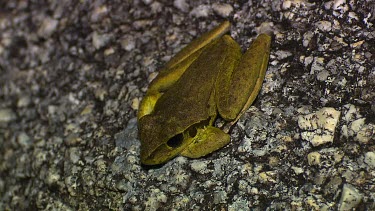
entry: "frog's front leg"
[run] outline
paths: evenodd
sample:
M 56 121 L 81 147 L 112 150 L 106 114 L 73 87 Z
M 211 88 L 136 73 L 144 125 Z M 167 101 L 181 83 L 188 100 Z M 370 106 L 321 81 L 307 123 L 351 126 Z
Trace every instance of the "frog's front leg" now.
M 197 134 L 192 138 L 191 144 L 188 145 L 180 154 L 183 156 L 191 158 L 197 158 L 202 157 L 225 146 L 226 145 L 230 142 L 230 136 L 226 133 L 221 130 L 221 129 L 211 126 L 207 126 L 207 127 L 197 129 Z
M 226 72 L 222 73 L 217 81 L 216 86 L 217 94 L 217 105 L 220 116 L 234 124 L 240 117 L 250 106 L 253 102 L 261 89 L 268 63 L 270 50 L 271 36 L 264 34 L 260 34 L 248 49 L 242 57 L 236 68 L 232 69 L 228 68 Z

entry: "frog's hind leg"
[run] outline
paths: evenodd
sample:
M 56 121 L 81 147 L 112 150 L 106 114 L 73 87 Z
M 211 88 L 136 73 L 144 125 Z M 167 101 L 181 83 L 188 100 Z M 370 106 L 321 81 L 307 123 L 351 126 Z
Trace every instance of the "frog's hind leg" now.
M 271 37 L 265 34 L 261 34 L 257 38 L 251 45 L 242 57 L 236 68 L 230 73 L 230 77 L 224 80 L 217 80 L 216 89 L 221 89 L 222 91 L 217 93 L 217 103 L 220 116 L 234 124 L 253 102 L 258 94 L 261 88 L 264 79 L 269 57 Z

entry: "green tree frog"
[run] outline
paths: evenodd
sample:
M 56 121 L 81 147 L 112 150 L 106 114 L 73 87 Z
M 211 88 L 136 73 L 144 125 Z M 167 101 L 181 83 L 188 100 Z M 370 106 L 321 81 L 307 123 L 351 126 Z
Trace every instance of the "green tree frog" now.
M 215 119 L 219 116 L 225 120 L 234 124 L 253 102 L 261 88 L 267 67 L 270 51 L 271 36 L 261 33 L 253 42 L 246 52 L 242 55 L 240 46 L 228 35 L 224 35 L 230 30 L 230 23 L 226 21 L 190 43 L 172 58 L 160 72 L 150 85 L 147 92 L 140 105 L 138 115 L 138 125 L 141 144 L 141 163 L 148 165 L 162 164 L 178 155 L 194 158 L 199 158 L 223 147 L 230 142 L 230 136 L 222 130 L 214 126 Z

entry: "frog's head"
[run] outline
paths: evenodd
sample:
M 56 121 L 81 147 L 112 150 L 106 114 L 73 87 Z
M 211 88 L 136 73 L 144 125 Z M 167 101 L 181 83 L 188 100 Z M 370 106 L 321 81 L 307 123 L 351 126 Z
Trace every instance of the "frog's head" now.
M 196 135 L 196 129 L 195 125 L 191 126 L 182 125 L 177 123 L 171 124 L 164 122 L 160 122 L 160 118 L 152 115 L 147 115 L 139 119 L 139 134 L 141 142 L 141 160 L 142 164 L 149 165 L 154 165 L 164 163 L 176 156 L 183 150 L 191 143 L 191 139 Z M 174 122 L 173 119 L 168 121 Z

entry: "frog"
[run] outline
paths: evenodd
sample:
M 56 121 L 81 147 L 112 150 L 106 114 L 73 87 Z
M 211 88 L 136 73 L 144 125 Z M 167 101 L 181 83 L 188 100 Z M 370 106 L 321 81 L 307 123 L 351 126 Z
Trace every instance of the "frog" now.
M 267 34 L 259 34 L 246 51 L 242 55 L 241 46 L 228 34 L 232 24 L 228 21 L 224 21 L 187 45 L 167 62 L 150 84 L 146 93 L 140 104 L 137 116 L 139 137 L 141 142 L 140 160 L 143 165 L 156 165 L 163 164 L 179 155 L 193 159 L 203 157 L 224 147 L 230 142 L 229 128 L 237 122 L 255 100 L 262 86 L 268 64 L 271 41 L 271 36 Z M 227 123 L 225 128 L 216 126 L 218 117 Z

